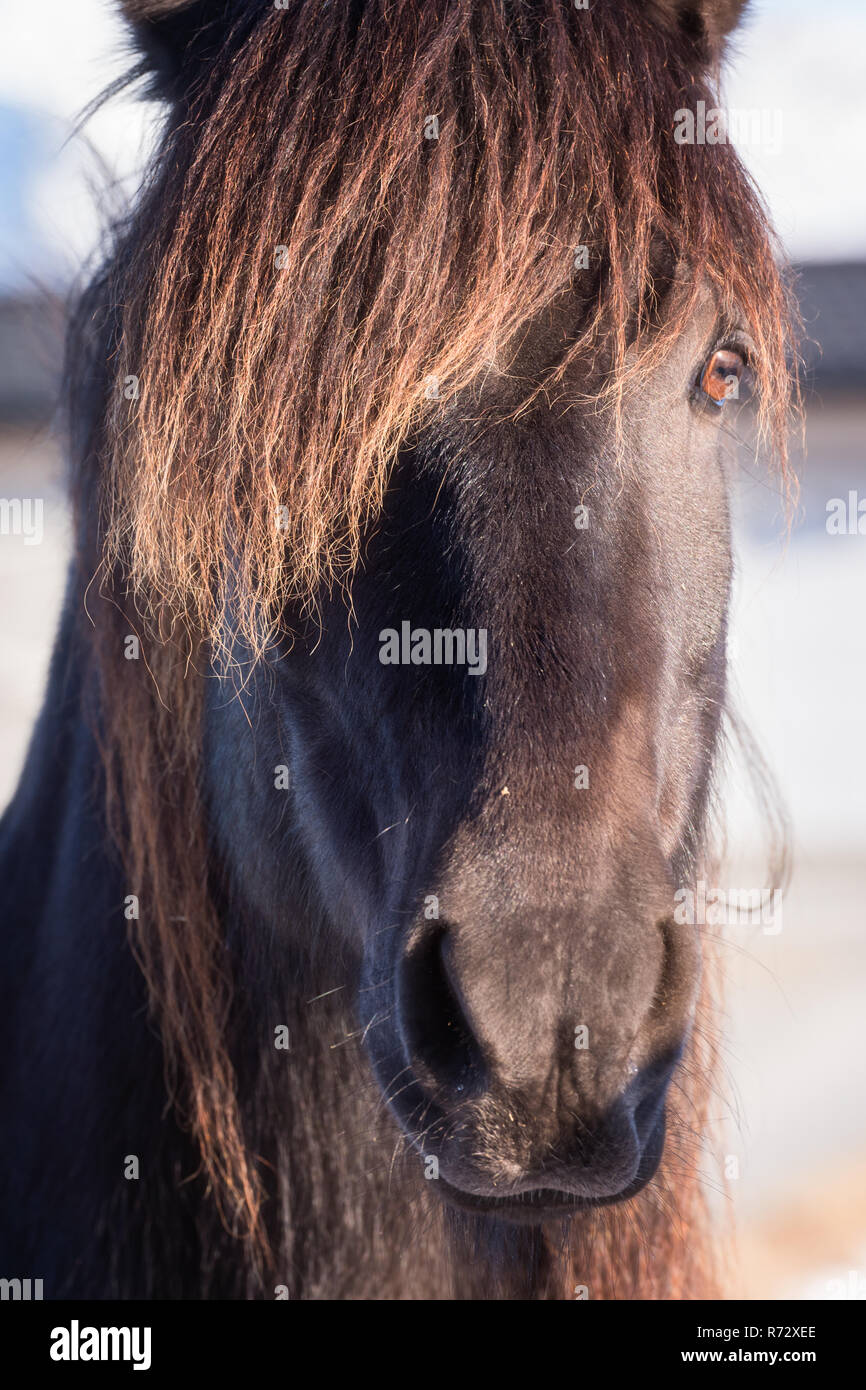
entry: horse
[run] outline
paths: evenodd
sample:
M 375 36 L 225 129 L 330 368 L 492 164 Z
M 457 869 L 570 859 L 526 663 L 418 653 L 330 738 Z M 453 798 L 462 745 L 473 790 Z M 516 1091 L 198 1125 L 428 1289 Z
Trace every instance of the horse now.
M 715 771 L 723 741 L 730 578 L 731 402 L 750 381 L 759 429 L 782 469 L 792 400 L 790 289 L 764 208 L 730 143 L 678 140 L 683 111 L 714 105 L 724 52 L 744 8 L 740 0 L 349 0 L 340 6 L 304 0 L 124 0 L 136 57 L 129 77 L 162 103 L 163 125 L 142 186 L 77 295 L 68 334 L 64 389 L 75 546 L 45 701 L 0 839 L 4 909 L 2 1267 L 41 1278 L 48 1298 L 671 1299 L 720 1296 L 719 1239 L 709 1198 L 720 1164 L 708 1115 L 717 1081 L 718 1001 L 709 933 L 674 920 L 676 890 L 703 874 L 717 849 Z

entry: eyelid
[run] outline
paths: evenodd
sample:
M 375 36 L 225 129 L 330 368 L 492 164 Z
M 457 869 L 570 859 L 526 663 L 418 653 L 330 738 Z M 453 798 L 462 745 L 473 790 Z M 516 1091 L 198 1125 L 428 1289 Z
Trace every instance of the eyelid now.
M 757 354 L 757 348 L 755 342 L 745 330 L 740 328 L 729 328 L 710 346 L 704 358 L 705 362 L 716 352 L 725 350 L 739 352 L 747 366 L 752 364 Z

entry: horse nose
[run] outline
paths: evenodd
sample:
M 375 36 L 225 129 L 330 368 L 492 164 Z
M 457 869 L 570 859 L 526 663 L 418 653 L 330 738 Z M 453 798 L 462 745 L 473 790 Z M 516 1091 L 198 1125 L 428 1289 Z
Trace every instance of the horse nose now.
M 397 1014 L 406 1060 L 421 1093 L 428 1152 L 436 1147 L 444 1176 L 462 1190 L 483 1195 L 518 1194 L 541 1188 L 591 1198 L 612 1197 L 630 1188 L 663 1127 L 664 1095 L 685 1034 L 689 953 L 671 932 L 648 929 L 640 961 L 614 962 L 608 975 L 596 965 L 581 977 L 568 969 L 563 955 L 580 947 L 555 948 L 544 932 L 534 949 L 514 950 L 514 930 L 489 941 L 486 952 L 460 950 L 460 930 L 438 922 L 409 939 L 397 978 Z M 568 987 L 556 989 L 552 981 L 575 980 L 605 982 L 606 986 L 583 1011 Z M 548 968 L 538 968 L 546 949 Z

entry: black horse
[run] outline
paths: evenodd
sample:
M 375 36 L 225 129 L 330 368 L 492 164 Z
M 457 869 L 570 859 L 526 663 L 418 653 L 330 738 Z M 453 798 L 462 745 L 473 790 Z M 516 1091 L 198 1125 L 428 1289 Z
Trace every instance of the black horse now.
M 127 1 L 146 72 L 167 105 L 166 131 L 146 187 L 72 319 L 69 355 L 70 439 L 78 542 L 43 710 L 0 839 L 4 926 L 0 1267 L 7 1276 L 43 1278 L 47 1297 L 482 1297 L 675 1296 L 708 1290 L 697 1157 L 710 1078 L 706 1034 L 695 1023 L 702 973 L 700 931 L 673 923 L 674 894 L 705 862 L 712 775 L 725 699 L 726 616 L 731 568 L 724 419 L 749 364 L 769 410 L 785 407 L 784 299 L 762 215 L 731 149 L 675 143 L 675 110 L 703 96 L 741 6 L 731 0 L 594 0 L 587 11 L 558 0 L 354 0 L 346 5 Z M 324 420 L 336 459 L 324 473 Z

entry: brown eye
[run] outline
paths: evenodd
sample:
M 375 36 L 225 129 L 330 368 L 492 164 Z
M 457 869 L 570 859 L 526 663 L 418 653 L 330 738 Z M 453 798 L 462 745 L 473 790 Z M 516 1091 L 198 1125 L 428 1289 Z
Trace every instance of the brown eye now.
M 723 405 L 726 400 L 738 398 L 740 385 L 746 365 L 743 355 L 734 349 L 717 349 L 709 358 L 701 374 L 700 383 L 701 391 L 719 406 Z

